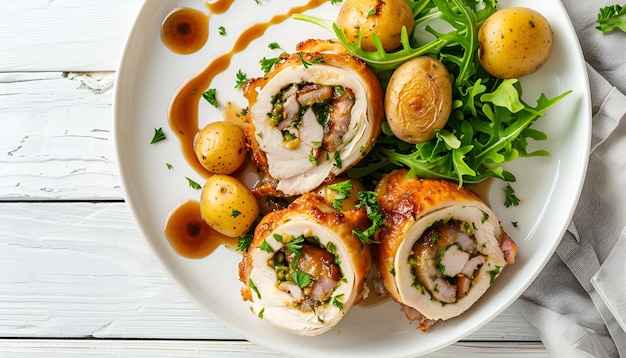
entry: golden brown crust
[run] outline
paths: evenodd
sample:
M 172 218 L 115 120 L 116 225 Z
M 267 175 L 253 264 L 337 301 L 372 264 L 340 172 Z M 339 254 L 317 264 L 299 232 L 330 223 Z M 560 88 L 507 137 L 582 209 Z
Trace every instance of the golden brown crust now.
M 375 246 L 376 264 L 383 281 L 393 282 L 394 278 L 391 272 L 394 265 L 394 256 L 404 239 L 404 233 L 406 226 L 415 222 L 428 210 L 442 203 L 453 201 L 460 204 L 464 202 L 482 201 L 475 193 L 463 187 L 459 188 L 457 183 L 438 179 L 420 179 L 416 177 L 409 177 L 407 169 L 398 169 L 384 176 L 377 186 L 378 202 L 380 209 L 385 215 L 384 221 L 385 229 L 379 230 L 377 234 L 377 240 L 379 244 Z M 393 297 L 395 292 L 390 291 Z

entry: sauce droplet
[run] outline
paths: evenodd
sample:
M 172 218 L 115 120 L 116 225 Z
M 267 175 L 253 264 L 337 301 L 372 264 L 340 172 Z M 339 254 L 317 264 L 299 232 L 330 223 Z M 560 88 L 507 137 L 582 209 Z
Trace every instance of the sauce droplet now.
M 208 30 L 209 16 L 201 11 L 190 8 L 177 8 L 168 14 L 161 26 L 161 39 L 165 46 L 175 53 L 182 54 L 190 54 L 195 52 L 202 48 L 207 41 L 208 37 Z
M 221 234 L 213 229 L 207 224 L 203 220 L 200 213 L 200 202 L 194 200 L 190 200 L 183 203 L 173 210 L 167 220 L 165 228 L 165 234 L 170 244 L 175 251 L 182 256 L 189 258 L 202 258 L 212 253 L 215 249 L 221 245 L 232 247 L 237 245 L 237 238 L 232 238 Z

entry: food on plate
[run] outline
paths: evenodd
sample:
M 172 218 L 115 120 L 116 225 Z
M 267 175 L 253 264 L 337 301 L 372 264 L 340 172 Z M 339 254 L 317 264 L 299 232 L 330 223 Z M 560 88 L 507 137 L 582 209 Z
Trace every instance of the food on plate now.
M 492 75 L 499 78 L 517 78 L 534 73 L 546 63 L 551 55 L 553 43 L 553 34 L 549 21 L 540 13 L 532 9 L 521 7 L 513 7 L 499 10 L 486 19 L 479 31 L 478 37 L 480 45 L 479 50 L 479 58 L 484 69 Z
M 202 166 L 212 173 L 219 174 L 233 174 L 245 161 L 247 156 L 246 141 L 243 131 L 236 125 L 232 123 L 224 121 L 216 121 L 208 124 L 200 130 L 195 139 L 194 146 L 194 150 L 198 159 Z
M 353 229 L 363 229 L 367 224 L 367 214 L 363 208 L 344 212 L 337 211 L 325 204 L 324 198 L 316 194 L 308 193 L 298 198 L 285 209 L 269 213 L 260 222 L 256 228 L 252 242 L 239 265 L 239 278 L 245 285 L 241 292 L 244 300 L 252 301 L 252 311 L 259 317 L 287 331 L 304 336 L 315 336 L 326 332 L 338 324 L 348 311 L 367 295 L 366 281 L 371 262 L 369 245 L 362 243 L 353 233 Z
M 452 103 L 452 84 L 448 70 L 440 61 L 429 56 L 420 56 L 404 63 L 394 71 L 387 85 L 384 104 L 387 122 L 394 135 L 403 141 L 414 144 L 426 141 L 435 137 L 435 131 L 443 128 L 447 122 L 451 111 Z
M 216 231 L 229 237 L 238 237 L 245 233 L 253 224 L 260 212 L 259 205 L 256 198 L 248 188 L 240 181 L 232 176 L 216 174 L 208 178 L 202 188 L 201 195 L 201 215 L 203 220 Z
M 356 43 L 361 35 L 361 49 L 368 51 L 376 51 L 374 43 L 374 36 L 378 37 L 385 51 L 393 50 L 399 47 L 401 43 L 401 31 L 404 26 L 409 35 L 412 31 L 414 26 L 413 13 L 406 0 L 388 0 L 384 1 L 376 0 L 346 0 L 340 9 L 337 19 L 337 25 L 341 30 L 349 41 Z
M 270 185 L 283 196 L 295 196 L 311 191 L 323 183 L 327 177 L 340 175 L 363 158 L 371 147 L 380 132 L 380 126 L 384 116 L 382 88 L 377 77 L 364 63 L 352 56 L 339 52 L 317 51 L 337 48 L 336 44 L 318 40 L 309 40 L 298 45 L 297 52 L 283 57 L 265 77 L 253 79 L 244 86 L 244 95 L 248 101 L 246 137 L 249 143 L 252 158 L 259 168 L 271 178 Z
M 418 321 L 420 330 L 426 331 L 437 321 L 456 317 L 471 307 L 485 292 L 508 264 L 515 263 L 516 245 L 503 230 L 495 214 L 477 195 L 453 182 L 437 179 L 423 179 L 408 176 L 408 170 L 400 169 L 385 175 L 376 188 L 380 210 L 384 213 L 385 229 L 379 230 L 376 237 L 379 243 L 375 248 L 376 264 L 384 285 L 394 300 L 400 303 L 408 319 Z
M 326 204 L 331 206 L 337 210 L 342 211 L 347 211 L 357 206 L 359 203 L 358 193 L 365 190 L 364 186 L 357 178 L 335 177 L 314 190 L 314 192 L 321 196 L 325 199 Z

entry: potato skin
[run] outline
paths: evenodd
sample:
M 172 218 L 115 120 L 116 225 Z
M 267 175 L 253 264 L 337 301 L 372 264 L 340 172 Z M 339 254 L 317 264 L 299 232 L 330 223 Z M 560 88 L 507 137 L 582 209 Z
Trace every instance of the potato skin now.
M 534 73 L 547 62 L 552 52 L 553 40 L 553 33 L 549 22 L 543 15 L 532 9 L 520 7 L 515 7 L 499 10 L 493 14 L 484 22 L 479 31 L 478 38 L 480 46 L 479 51 L 479 59 L 484 69 L 492 75 L 499 78 L 519 78 Z
M 201 215 L 204 221 L 215 230 L 224 235 L 231 237 L 238 237 L 245 233 L 252 225 L 259 214 L 259 206 L 256 199 L 248 188 L 236 178 L 226 175 L 213 175 L 207 180 L 203 186 L 201 194 Z
M 194 149 L 196 155 L 202 166 L 212 173 L 219 174 L 230 174 L 234 172 L 244 163 L 247 153 L 245 136 L 242 130 L 236 125 L 232 123 L 223 121 L 216 121 L 208 124 L 199 132 L 195 140 Z
M 444 128 L 451 113 L 452 99 L 452 84 L 448 70 L 440 61 L 428 56 L 422 56 L 407 61 L 395 70 L 390 79 L 385 94 L 385 110 L 388 124 L 395 136 L 408 143 L 415 144 L 432 139 L 435 135 L 435 130 Z
M 380 39 L 384 49 L 387 51 L 393 50 L 401 45 L 401 34 L 402 26 L 406 27 L 408 34 L 411 34 L 414 24 L 413 14 L 411 9 L 405 0 L 346 0 L 343 4 L 339 12 L 337 20 L 337 24 L 349 41 L 356 43 L 360 29 L 362 36 L 361 48 L 366 51 L 376 51 L 372 38 L 374 32 Z

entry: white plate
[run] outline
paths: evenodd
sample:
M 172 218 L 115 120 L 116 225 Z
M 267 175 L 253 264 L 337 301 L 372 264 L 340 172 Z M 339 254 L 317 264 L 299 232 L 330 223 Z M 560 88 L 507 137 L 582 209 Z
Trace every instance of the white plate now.
M 239 33 L 254 22 L 265 22 L 275 13 L 284 13 L 288 8 L 304 1 L 236 1 L 225 15 L 211 15 L 209 43 L 193 55 L 176 55 L 164 47 L 159 36 L 160 25 L 170 11 L 178 7 L 192 7 L 206 12 L 202 1 L 194 0 L 147 1 L 141 10 L 127 41 L 118 71 L 115 98 L 115 134 L 119 166 L 127 201 L 141 229 L 160 264 L 191 300 L 217 320 L 250 340 L 290 354 L 313 357 L 382 357 L 420 355 L 439 349 L 470 334 L 498 315 L 524 291 L 540 271 L 559 243 L 574 210 L 585 174 L 590 137 L 591 115 L 589 90 L 583 57 L 572 26 L 560 1 L 500 0 L 499 7 L 527 5 L 539 11 L 548 18 L 554 30 L 554 50 L 550 61 L 538 73 L 523 79 L 524 97 L 532 106 L 542 91 L 551 98 L 567 90 L 573 91 L 534 125 L 549 134 L 549 139 L 535 145 L 549 151 L 552 156 L 517 160 L 509 166 L 519 179 L 514 186 L 522 202 L 518 207 L 505 208 L 501 182 L 491 187 L 490 200 L 506 230 L 519 246 L 516 264 L 506 268 L 487 293 L 473 308 L 456 319 L 438 323 L 425 335 L 404 319 L 398 305 L 388 300 L 381 304 L 354 308 L 333 331 L 318 337 L 298 337 L 276 328 L 253 315 L 240 296 L 241 285 L 237 275 L 238 253 L 222 248 L 205 259 L 194 260 L 181 257 L 172 250 L 164 235 L 163 228 L 170 211 L 186 199 L 198 199 L 200 192 L 188 187 L 185 176 L 202 183 L 202 178 L 182 158 L 177 138 L 169 130 L 167 117 L 170 100 L 179 86 L 202 69 L 214 57 L 227 52 Z M 245 107 L 240 90 L 233 89 L 236 70 L 241 69 L 251 77 L 262 75 L 258 60 L 264 57 L 275 57 L 279 54 L 266 46 L 277 41 L 286 51 L 293 51 L 296 43 L 309 37 L 330 38 L 330 34 L 314 25 L 290 20 L 272 27 L 242 53 L 234 55 L 230 68 L 214 80 L 212 87 L 217 87 L 219 102 L 233 101 Z M 221 111 L 200 103 L 200 126 L 221 118 Z M 335 18 L 340 5 L 328 2 L 311 13 L 326 18 Z M 157 145 L 149 145 L 155 128 L 163 127 L 169 138 Z M 218 35 L 218 26 L 226 27 L 227 36 Z M 171 163 L 174 167 L 169 171 L 165 163 Z M 516 229 L 511 225 L 514 221 L 520 223 Z

